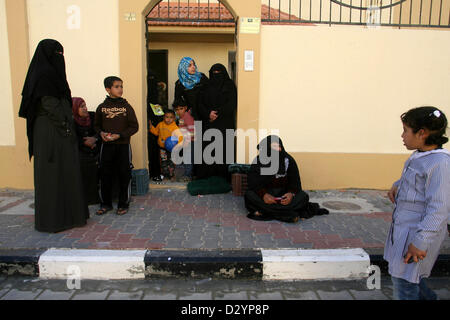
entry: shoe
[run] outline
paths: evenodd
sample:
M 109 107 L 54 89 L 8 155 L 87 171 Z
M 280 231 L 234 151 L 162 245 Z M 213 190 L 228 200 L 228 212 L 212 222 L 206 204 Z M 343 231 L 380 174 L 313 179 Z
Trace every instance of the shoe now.
M 247 216 L 247 218 L 254 220 L 263 221 L 269 221 L 273 220 L 272 218 L 265 216 L 261 214 L 257 215 L 253 213 L 249 213 Z
M 191 180 L 191 178 L 187 176 L 182 176 L 180 179 L 181 182 L 190 182 Z
M 127 208 L 118 208 L 116 214 L 121 216 L 122 215 L 126 214 L 128 210 Z
M 105 214 L 113 209 L 112 207 L 102 207 L 96 211 L 96 215 L 103 215 Z
M 163 179 L 163 177 L 161 174 L 160 176 L 156 176 L 152 178 L 152 181 L 158 184 L 162 183 Z

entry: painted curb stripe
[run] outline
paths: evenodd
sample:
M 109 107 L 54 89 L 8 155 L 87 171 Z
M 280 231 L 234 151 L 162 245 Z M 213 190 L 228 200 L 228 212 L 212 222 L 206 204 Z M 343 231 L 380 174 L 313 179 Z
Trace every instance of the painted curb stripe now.
M 146 267 L 146 278 L 172 277 L 181 277 L 200 278 L 204 277 L 233 279 L 237 278 L 254 279 L 261 279 L 263 268 L 261 251 L 253 249 L 243 250 L 169 250 L 165 251 L 157 250 L 149 250 L 146 255 L 145 259 Z
M 206 250 L 93 250 L 69 249 L 0 249 L 0 274 L 49 277 L 53 277 L 45 272 L 41 274 L 40 270 L 45 269 L 49 264 L 53 264 L 52 268 L 59 268 L 59 276 L 67 278 L 67 267 L 79 263 L 90 272 L 84 275 L 95 278 L 112 279 L 125 270 L 125 279 L 162 276 L 167 277 L 184 277 L 199 276 L 256 279 L 271 279 L 267 269 L 267 264 L 298 264 L 313 263 L 317 267 L 319 262 L 340 262 L 338 251 L 343 249 L 321 250 L 281 249 L 269 250 L 260 249 Z M 440 254 L 436 262 L 431 276 L 450 276 L 450 254 Z M 383 254 L 370 254 L 369 263 L 380 267 L 382 274 L 387 275 L 387 263 L 383 258 Z M 350 249 L 359 251 L 364 264 L 366 262 L 366 251 L 362 249 Z M 346 262 L 360 263 L 356 257 L 347 257 Z M 104 264 L 114 268 L 110 271 L 105 271 Z M 328 260 L 326 260 L 326 251 L 335 255 L 328 255 Z M 338 264 L 333 267 L 329 264 L 329 268 L 339 268 Z M 315 255 L 315 260 L 310 258 Z
M 301 250 L 288 249 L 290 250 L 262 250 L 264 271 L 263 269 L 263 279 L 270 280 L 285 280 L 338 279 L 358 279 L 365 278 L 369 275 L 370 259 L 368 254 L 362 249 Z
M 216 263 L 239 262 L 256 262 L 254 263 L 262 262 L 262 255 L 260 250 L 251 249 L 249 250 L 244 249 L 242 250 L 165 250 L 149 250 L 145 257 L 145 262 L 148 263 L 171 262 L 196 263 L 202 263 L 211 262 Z
M 147 250 L 78 250 L 50 249 L 41 255 L 39 262 L 39 274 L 41 278 L 52 279 L 65 279 L 69 278 L 90 279 L 141 279 L 145 278 L 145 267 L 144 258 Z
M 0 274 L 13 275 L 39 276 L 39 268 L 38 264 L 39 258 L 42 253 L 46 251 L 46 249 L 0 249 Z

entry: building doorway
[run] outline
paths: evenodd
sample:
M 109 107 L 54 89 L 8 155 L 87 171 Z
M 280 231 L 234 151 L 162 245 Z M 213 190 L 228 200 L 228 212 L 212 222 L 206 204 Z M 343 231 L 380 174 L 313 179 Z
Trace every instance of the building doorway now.
M 158 104 L 166 108 L 168 107 L 168 92 L 167 88 L 168 78 L 168 50 L 153 50 L 149 49 L 147 53 L 147 62 L 148 82 L 147 99 L 150 102 L 154 104 Z M 164 86 L 159 83 L 164 83 Z

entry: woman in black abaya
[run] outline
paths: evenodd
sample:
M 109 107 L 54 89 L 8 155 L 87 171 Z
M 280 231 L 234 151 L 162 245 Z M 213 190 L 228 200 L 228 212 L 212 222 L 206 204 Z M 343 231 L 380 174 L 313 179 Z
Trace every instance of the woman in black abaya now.
M 213 129 L 219 130 L 223 138 L 223 142 L 222 157 L 219 157 L 218 153 L 213 153 L 217 162 L 213 164 L 203 164 L 199 172 L 198 178 L 206 178 L 212 176 L 219 176 L 229 179 L 227 167 L 227 154 L 230 161 L 234 163 L 234 134 L 227 137 L 226 133 L 227 129 L 231 129 L 235 130 L 236 126 L 237 96 L 237 90 L 235 84 L 230 78 L 224 65 L 218 63 L 213 65 L 209 72 L 209 82 L 201 98 L 199 105 L 199 110 L 204 130 Z M 204 148 L 211 143 L 204 142 Z M 227 138 L 232 139 L 232 141 L 227 141 Z
M 328 210 L 319 208 L 318 204 L 309 202 L 309 195 L 302 190 L 299 172 L 296 162 L 284 149 L 281 139 L 277 136 L 271 135 L 262 140 L 258 146 L 259 154 L 257 158 L 253 161 L 248 177 L 248 190 L 245 195 L 245 205 L 249 213 L 246 217 L 256 220 L 279 220 L 285 222 L 296 222 L 301 218 L 309 218 L 316 215 L 328 214 Z
M 72 228 L 84 226 L 89 217 L 89 213 L 82 186 L 77 139 L 73 121 L 71 92 L 66 79 L 65 64 L 62 45 L 55 40 L 45 39 L 39 43 L 29 67 L 22 93 L 22 100 L 19 112 L 19 116 L 27 119 L 27 133 L 29 141 L 29 157 L 34 156 L 35 212 L 35 229 L 42 232 L 58 232 Z

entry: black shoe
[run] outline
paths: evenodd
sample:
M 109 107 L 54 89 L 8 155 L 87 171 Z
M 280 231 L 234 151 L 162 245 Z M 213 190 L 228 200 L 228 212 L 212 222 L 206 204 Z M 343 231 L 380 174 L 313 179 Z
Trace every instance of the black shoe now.
M 156 176 L 152 178 L 152 181 L 156 183 L 160 182 L 159 183 L 163 181 L 162 176 Z

